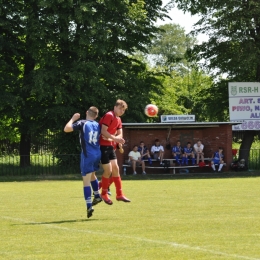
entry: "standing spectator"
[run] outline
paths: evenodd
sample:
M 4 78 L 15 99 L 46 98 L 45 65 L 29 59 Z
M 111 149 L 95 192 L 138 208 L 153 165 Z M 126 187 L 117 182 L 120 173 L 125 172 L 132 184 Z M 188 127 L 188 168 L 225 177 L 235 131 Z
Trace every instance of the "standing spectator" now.
M 153 156 L 153 158 L 160 161 L 160 165 L 163 165 L 162 160 L 163 162 L 164 153 L 164 149 L 162 145 L 160 145 L 160 142 L 158 138 L 157 140 L 156 138 L 155 143 L 152 147 L 151 149 L 151 153 Z
M 144 160 L 147 158 L 148 161 L 151 166 L 152 164 L 152 162 L 149 150 L 148 149 L 145 145 L 143 141 L 141 141 L 139 147 L 138 146 L 138 151 L 139 151 L 141 155 L 141 159 Z
M 141 163 L 142 167 L 142 174 L 144 175 L 146 174 L 145 169 L 145 162 L 141 159 L 141 155 L 139 151 L 138 150 L 138 146 L 136 145 L 134 145 L 133 150 L 129 152 L 128 157 L 129 155 L 129 162 L 131 166 L 132 164 L 133 171 L 133 175 L 134 175 L 138 174 L 136 172 L 136 167 L 140 165 Z
M 172 153 L 173 157 L 176 161 L 177 165 L 181 165 L 182 151 L 181 144 L 179 140 L 178 140 L 176 144 L 177 145 L 172 148 Z
M 98 109 L 93 106 L 87 110 L 86 115 L 87 119 L 77 121 L 80 117 L 80 113 L 75 113 L 67 124 L 64 128 L 64 131 L 68 133 L 79 129 L 79 134 L 82 151 L 81 154 L 81 161 L 80 163 L 81 173 L 83 180 L 83 191 L 87 209 L 87 218 L 91 217 L 94 210 L 92 206 L 102 201 L 98 189 L 98 181 L 96 177 L 95 172 L 99 169 L 99 165 L 101 156 L 99 141 L 100 131 L 100 127 L 98 123 L 94 121 L 98 115 Z M 91 191 L 90 182 L 94 192 L 94 198 L 92 203 L 91 201 Z M 73 122 L 78 121 L 75 123 Z
M 202 140 L 198 140 L 196 144 L 195 142 L 193 149 L 194 147 L 194 151 L 196 156 L 196 162 L 198 166 L 199 162 L 200 158 L 203 163 L 204 161 L 204 151 L 203 153 L 204 146 L 201 141 Z
M 119 201 L 130 202 L 130 200 L 124 196 L 122 189 L 122 185 L 121 178 L 119 172 L 119 168 L 116 155 L 114 148 L 114 143 L 124 144 L 125 140 L 123 139 L 122 122 L 120 116 L 122 116 L 127 108 L 127 105 L 125 101 L 118 99 L 115 104 L 113 111 L 108 112 L 101 118 L 99 123 L 101 128 L 100 144 L 101 154 L 101 160 L 102 166 L 104 171 L 102 177 L 102 191 L 101 196 L 105 203 L 109 205 L 113 204 L 112 200 L 108 197 L 109 178 L 112 172 L 112 179 L 115 185 L 116 189 L 116 199 Z
M 216 163 L 219 167 L 218 168 L 218 172 L 221 172 L 221 170 L 224 164 L 223 157 L 224 159 L 223 148 L 221 147 L 219 147 L 218 151 L 215 152 L 212 156 L 211 166 L 215 173 L 216 171 L 215 165 Z
M 182 163 L 184 166 L 184 164 L 188 165 L 188 159 L 191 159 L 192 161 L 192 165 L 195 165 L 195 156 L 193 150 L 192 146 L 191 148 L 191 143 L 189 142 L 187 142 L 187 146 L 185 147 L 183 151 Z

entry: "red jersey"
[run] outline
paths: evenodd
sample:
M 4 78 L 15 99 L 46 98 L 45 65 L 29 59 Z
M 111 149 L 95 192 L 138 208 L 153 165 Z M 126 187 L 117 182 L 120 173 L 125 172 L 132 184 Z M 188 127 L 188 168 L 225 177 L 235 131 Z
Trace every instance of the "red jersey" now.
M 107 130 L 111 135 L 115 135 L 118 129 L 122 129 L 122 123 L 121 118 L 116 116 L 113 111 L 109 111 L 100 119 L 99 124 L 102 129 L 102 125 L 104 125 L 108 126 Z M 102 135 L 100 135 L 100 145 L 107 146 L 114 146 L 114 141 L 108 141 L 103 139 Z

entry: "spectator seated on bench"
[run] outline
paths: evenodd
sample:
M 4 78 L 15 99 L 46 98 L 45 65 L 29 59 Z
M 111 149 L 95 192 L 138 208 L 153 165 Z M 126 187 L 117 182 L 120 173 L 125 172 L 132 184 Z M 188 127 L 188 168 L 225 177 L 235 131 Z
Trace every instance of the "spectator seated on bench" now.
M 216 168 L 215 166 L 217 163 L 218 167 L 218 172 L 221 172 L 221 170 L 224 164 L 223 157 L 224 159 L 223 148 L 221 147 L 219 147 L 219 150 L 214 153 L 212 157 L 211 166 L 214 171 L 215 172 L 216 172 Z
M 194 151 L 196 158 L 196 162 L 198 166 L 199 162 L 200 158 L 203 163 L 204 161 L 204 151 L 203 153 L 204 146 L 200 140 L 199 139 L 195 145 L 194 143 L 193 149 L 194 147 Z
M 174 160 L 175 158 L 176 164 L 180 166 L 181 164 L 182 154 L 182 150 L 180 141 L 177 141 L 176 146 L 175 145 L 172 149 L 172 153 Z
M 156 139 L 155 141 L 155 145 L 152 146 L 151 150 L 151 154 L 153 157 L 155 159 L 160 161 L 160 165 L 163 165 L 164 149 L 162 145 L 160 145 L 160 143 L 159 139 Z
M 144 175 L 146 174 L 145 169 L 145 164 L 144 160 L 141 160 L 141 155 L 139 151 L 138 152 L 138 147 L 139 146 L 135 145 L 133 146 L 133 150 L 129 152 L 128 157 L 129 155 L 129 161 L 128 161 L 131 166 L 132 166 L 133 170 L 133 175 L 135 175 L 137 174 L 136 169 L 136 167 L 140 165 L 141 163 L 142 169 L 142 174 Z
M 148 150 L 143 141 L 141 141 L 139 146 L 138 149 L 139 153 L 140 151 L 141 156 L 141 160 L 143 161 L 147 159 L 151 167 L 152 163 L 152 162 L 149 150 Z
M 188 159 L 191 159 L 192 161 L 192 165 L 195 165 L 195 156 L 193 150 L 192 146 L 191 148 L 191 143 L 189 142 L 187 142 L 187 146 L 183 149 L 182 164 L 183 166 L 184 164 L 188 165 Z

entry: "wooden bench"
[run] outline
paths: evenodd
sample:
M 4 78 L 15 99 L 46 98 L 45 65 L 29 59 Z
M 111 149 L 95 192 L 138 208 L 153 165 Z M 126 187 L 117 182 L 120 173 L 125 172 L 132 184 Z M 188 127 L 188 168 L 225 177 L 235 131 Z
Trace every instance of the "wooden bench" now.
M 198 165 L 176 165 L 172 166 L 164 167 L 164 165 L 156 166 L 147 166 L 146 164 L 145 168 L 148 169 L 164 169 L 162 170 L 168 169 L 172 169 L 172 174 L 176 174 L 176 169 L 184 169 L 193 168 L 197 168 L 200 166 Z M 132 166 L 128 164 L 128 160 L 126 160 L 126 163 L 121 166 L 123 166 L 123 170 L 124 176 L 126 173 L 126 168 L 132 168 Z M 172 163 L 177 160 L 173 159 L 164 159 L 164 161 L 172 161 Z M 204 158 L 205 161 L 209 161 L 212 159 L 210 158 Z M 158 160 L 152 159 L 150 159 L 154 162 L 159 162 Z M 211 165 L 205 165 L 205 167 L 209 167 Z M 140 163 L 137 167 L 141 167 Z M 146 162 L 149 160 L 143 160 Z M 187 159 L 190 160 L 192 159 Z

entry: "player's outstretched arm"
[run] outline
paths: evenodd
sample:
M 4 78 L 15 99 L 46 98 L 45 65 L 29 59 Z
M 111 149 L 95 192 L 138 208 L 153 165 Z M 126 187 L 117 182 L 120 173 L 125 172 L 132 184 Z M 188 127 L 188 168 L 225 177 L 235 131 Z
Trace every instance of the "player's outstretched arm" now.
M 65 126 L 64 128 L 64 132 L 71 132 L 73 131 L 73 127 L 72 126 L 73 122 L 77 121 L 80 117 L 80 114 L 79 113 L 75 113 Z

